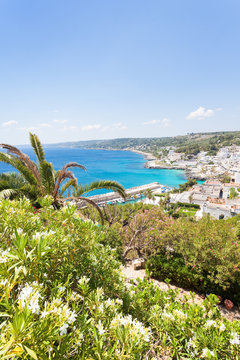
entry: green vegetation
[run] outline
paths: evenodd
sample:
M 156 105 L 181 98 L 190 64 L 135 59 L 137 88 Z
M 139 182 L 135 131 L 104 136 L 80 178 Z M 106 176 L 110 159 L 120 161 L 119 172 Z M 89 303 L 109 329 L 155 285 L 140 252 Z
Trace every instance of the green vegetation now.
M 136 209 L 129 207 L 123 210 L 124 216 L 114 224 L 100 227 L 82 219 L 73 204 L 69 203 L 58 211 L 53 208 L 51 196 L 46 196 L 41 199 L 41 210 L 36 210 L 26 198 L 12 201 L 8 200 L 0 200 L 0 326 L 1 330 L 0 343 L 0 351 L 1 359 L 22 359 L 61 360 L 65 358 L 76 360 L 81 359 L 117 360 L 124 359 L 188 359 L 238 359 L 240 355 L 239 341 L 240 325 L 238 321 L 231 322 L 222 318 L 216 305 L 218 300 L 214 295 L 210 295 L 201 304 L 193 303 L 192 295 L 181 297 L 177 290 L 162 291 L 147 279 L 127 287 L 122 274 L 117 252 L 107 245 L 106 232 L 116 225 L 122 229 L 121 238 L 127 241 L 132 239 L 131 230 L 139 229 L 138 241 L 151 244 L 150 253 L 163 247 L 168 238 L 179 253 L 183 246 L 184 260 L 188 267 L 197 254 L 196 243 L 201 244 L 198 260 L 200 268 L 209 265 L 208 270 L 218 266 L 213 253 L 210 258 L 206 253 L 210 240 L 220 246 L 214 249 L 219 260 L 219 250 L 224 252 L 226 267 L 218 270 L 220 282 L 225 269 L 225 282 L 228 283 L 229 274 L 226 270 L 230 259 L 230 250 L 234 258 L 235 245 L 224 247 L 223 239 L 234 238 L 233 223 L 226 229 L 221 225 L 221 229 L 217 231 L 217 224 L 228 224 L 227 222 L 212 223 L 207 225 L 203 222 L 198 230 L 202 237 L 198 240 L 196 231 L 180 228 L 178 223 L 162 213 L 158 207 L 140 208 Z M 174 238 L 187 239 L 191 231 L 191 238 L 196 239 L 191 248 L 191 241 L 174 242 Z M 144 252 L 147 256 L 150 247 L 146 246 Z M 193 222 L 194 229 L 199 226 Z M 238 226 L 235 219 L 234 226 Z
M 76 167 L 85 171 L 86 170 L 84 166 L 74 162 L 70 162 L 64 166 L 60 171 L 55 171 L 52 164 L 46 161 L 44 150 L 37 136 L 30 133 L 30 141 L 38 162 L 37 164 L 30 159 L 28 155 L 25 154 L 15 147 L 7 144 L 0 144 L 0 147 L 7 150 L 9 153 L 0 152 L 0 161 L 4 162 L 14 167 L 20 174 L 18 175 L 10 174 L 1 176 L 0 181 L 0 199 L 11 198 L 17 198 L 25 196 L 35 202 L 43 196 L 51 195 L 55 208 L 58 208 L 63 203 L 62 196 L 65 191 L 69 191 L 69 199 L 77 198 L 86 202 L 97 208 L 97 209 L 102 217 L 99 207 L 94 202 L 83 195 L 88 193 L 97 189 L 109 189 L 118 192 L 122 197 L 126 197 L 124 189 L 120 184 L 114 181 L 95 181 L 88 185 L 83 185 L 79 186 L 76 178 L 69 168 Z M 72 193 L 71 188 L 75 189 Z
M 188 181 L 183 184 L 180 184 L 179 187 L 171 191 L 174 193 L 181 193 L 188 190 L 193 187 L 193 186 L 197 184 L 197 180 L 195 179 L 189 179 Z
M 158 254 L 164 255 L 168 263 L 172 257 L 179 256 L 186 269 L 193 268 L 199 278 L 204 279 L 204 287 L 199 287 L 199 290 L 205 293 L 212 292 L 223 297 L 232 299 L 236 304 L 240 303 L 240 290 L 239 286 L 240 278 L 240 272 L 239 268 L 240 258 L 239 223 L 239 219 L 223 221 L 216 220 L 204 217 L 198 221 L 188 217 L 180 217 L 175 220 L 171 219 L 158 208 L 154 207 L 152 209 L 139 211 L 129 224 L 129 228 L 123 230 L 122 236 L 126 249 L 131 248 L 136 250 L 139 254 L 147 259 L 151 258 Z M 160 272 L 157 276 L 157 270 L 154 270 L 153 275 L 163 279 L 165 275 Z M 171 280 L 178 282 L 174 274 Z M 181 285 L 186 281 L 191 281 L 188 279 L 182 279 Z M 191 287 L 196 290 L 194 282 Z
M 96 205 L 87 207 L 80 213 L 73 202 L 63 200 L 62 193 L 73 187 L 67 200 L 101 187 L 112 189 L 125 196 L 124 190 L 118 183 L 106 181 L 79 186 L 72 172 L 68 170 L 71 166 L 85 169 L 77 163 L 68 163 L 60 172 L 55 172 L 51 164 L 46 161 L 44 151 L 36 135 L 29 135 L 39 163 L 34 163 L 28 156 L 13 146 L 2 144 L 10 153 L 0 152 L 0 160 L 14 166 L 20 174 L 0 174 L 0 359 L 74 360 L 171 359 L 175 360 L 216 359 L 240 359 L 240 321 L 230 322 L 221 316 L 217 305 L 220 296 L 224 299 L 232 300 L 237 306 L 240 302 L 240 216 L 227 220 L 214 220 L 206 216 L 197 222 L 193 216 L 200 206 L 189 203 L 169 204 L 169 193 L 159 197 L 160 206 L 137 204 L 106 206 L 100 210 Z M 125 283 L 122 267 L 126 260 L 142 256 L 147 262 L 148 278 L 130 285 Z M 150 281 L 150 276 L 208 295 L 201 304 L 194 303 L 194 293 L 182 296 L 177 289 L 161 290 Z M 197 181 L 191 179 L 174 191 L 184 191 L 192 187 Z M 231 197 L 239 196 L 235 189 L 230 189 Z M 154 195 L 147 191 L 146 196 L 151 199 Z M 94 204 L 83 198 L 90 205 Z
M 185 207 L 181 207 L 178 211 L 177 214 L 184 216 L 193 216 L 191 217 L 195 216 L 195 215 L 197 211 L 197 209 L 193 207 L 194 208 L 188 208 L 186 209 Z
M 230 188 L 230 199 L 234 199 L 238 198 L 239 194 L 234 188 Z
M 179 202 L 173 203 L 161 201 L 160 202 L 164 210 L 168 215 L 173 217 L 174 218 L 179 218 L 180 216 L 189 217 L 194 217 L 196 213 L 200 208 L 200 207 L 198 204 L 186 203 Z
M 19 194 L 19 198 L 21 195 L 21 190 L 19 189 L 24 189 L 26 185 L 26 181 L 24 179 L 20 174 L 14 173 L 4 173 L 0 174 L 0 198 L 8 198 L 12 199 L 18 197 L 17 194 Z M 24 195 L 24 191 L 22 191 L 22 195 Z
M 118 149 L 120 150 L 129 148 L 133 149 L 137 149 L 148 152 L 155 153 L 157 158 L 159 157 L 159 152 L 166 157 L 168 150 L 164 148 L 173 146 L 177 148 L 177 152 L 183 153 L 190 157 L 197 154 L 201 151 L 206 151 L 208 155 L 216 155 L 217 151 L 222 147 L 233 145 L 233 144 L 240 145 L 240 134 L 239 130 L 234 132 L 225 132 L 203 133 L 193 133 L 183 136 L 170 137 L 152 138 L 124 138 L 109 140 L 99 140 L 83 141 L 59 144 L 57 145 L 72 146 L 99 149 Z
M 231 177 L 228 175 L 224 175 L 219 178 L 219 180 L 223 183 L 230 183 L 231 181 Z
M 158 206 L 133 205 L 108 207 L 105 211 L 105 218 L 107 226 L 106 232 L 105 243 L 113 241 L 114 247 L 118 249 L 118 255 L 122 254 L 122 258 L 132 258 L 133 255 L 150 259 L 158 254 L 164 255 L 167 262 L 175 254 L 184 261 L 184 267 L 192 269 L 196 272 L 198 279 L 204 279 L 203 285 L 198 289 L 206 294 L 212 292 L 223 297 L 232 299 L 236 304 L 240 303 L 240 290 L 239 286 L 240 278 L 240 272 L 239 268 L 240 258 L 240 219 L 237 217 L 227 220 L 222 221 L 211 219 L 207 216 L 197 221 L 193 218 L 200 205 L 180 203 L 171 204 L 165 212 Z M 171 280 L 177 283 L 177 279 L 173 277 Z M 159 274 L 158 278 L 164 278 L 164 275 Z M 192 289 L 197 289 L 193 282 Z M 113 232 L 116 237 L 112 237 Z M 183 278 L 181 284 L 185 282 Z M 169 217 L 171 214 L 173 218 Z

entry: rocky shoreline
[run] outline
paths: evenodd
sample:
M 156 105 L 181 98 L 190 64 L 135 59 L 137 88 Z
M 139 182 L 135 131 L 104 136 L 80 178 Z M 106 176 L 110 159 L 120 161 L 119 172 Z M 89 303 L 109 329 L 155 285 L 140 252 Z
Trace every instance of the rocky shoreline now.
M 144 156 L 144 158 L 146 161 L 144 165 L 145 168 L 152 169 L 161 169 L 176 170 L 180 170 L 185 171 L 186 177 L 190 179 L 194 179 L 202 181 L 206 181 L 206 177 L 202 174 L 197 174 L 187 167 L 174 165 L 160 164 L 158 162 L 157 158 L 151 153 L 146 152 L 129 148 L 124 148 L 126 149 L 121 149 L 121 151 L 130 151 Z M 108 148 L 104 150 L 119 151 L 119 149 L 109 148 Z
M 187 178 L 191 179 L 195 179 L 201 181 L 205 181 L 206 177 L 202 174 L 197 174 L 187 167 L 174 165 L 160 164 L 159 164 L 157 159 L 153 154 L 144 152 L 142 151 L 130 149 L 125 149 L 143 155 L 146 161 L 144 165 L 145 168 L 152 169 L 161 169 L 176 170 L 180 170 L 185 171 L 186 175 Z

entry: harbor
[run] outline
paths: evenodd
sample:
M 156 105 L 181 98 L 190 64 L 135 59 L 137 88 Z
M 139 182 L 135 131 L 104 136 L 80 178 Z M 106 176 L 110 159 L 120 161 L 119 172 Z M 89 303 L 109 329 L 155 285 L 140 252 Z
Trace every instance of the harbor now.
M 146 193 L 150 191 L 154 194 L 159 194 L 164 193 L 170 190 L 171 188 L 167 186 L 159 184 L 158 182 L 155 182 L 147 184 L 130 188 L 125 190 L 125 191 L 127 195 L 126 199 L 124 199 L 116 192 L 111 192 L 104 194 L 89 196 L 88 198 L 93 201 L 99 206 L 102 206 L 114 204 L 121 204 L 129 202 L 134 202 L 142 200 L 146 197 Z M 83 207 L 85 206 L 85 202 L 80 200 L 77 204 L 79 208 Z

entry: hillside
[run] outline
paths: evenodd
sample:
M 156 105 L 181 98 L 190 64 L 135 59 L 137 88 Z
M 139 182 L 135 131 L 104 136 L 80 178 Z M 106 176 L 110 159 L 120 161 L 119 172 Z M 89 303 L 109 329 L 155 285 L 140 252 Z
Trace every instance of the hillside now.
M 206 151 L 213 155 L 220 147 L 234 145 L 232 144 L 240 145 L 240 131 L 234 131 L 232 132 L 197 133 L 193 133 L 182 136 L 153 138 L 119 138 L 107 140 L 94 140 L 60 143 L 55 145 L 60 146 L 82 147 L 90 149 L 117 149 L 121 150 L 126 149 L 136 149 L 148 152 L 154 152 L 164 147 L 175 147 L 178 152 L 189 154 L 195 154 L 201 151 Z

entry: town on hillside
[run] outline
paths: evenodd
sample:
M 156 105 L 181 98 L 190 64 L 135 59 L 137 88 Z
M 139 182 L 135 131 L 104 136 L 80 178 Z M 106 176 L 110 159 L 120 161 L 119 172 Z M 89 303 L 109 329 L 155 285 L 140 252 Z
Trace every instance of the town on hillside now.
M 147 168 L 157 168 L 184 169 L 188 177 L 199 180 L 205 180 L 204 184 L 196 184 L 191 188 L 180 193 L 172 193 L 169 200 L 173 203 L 181 202 L 186 203 L 199 204 L 200 209 L 195 216 L 200 217 L 204 214 L 208 214 L 218 219 L 228 218 L 236 215 L 240 213 L 240 146 L 233 145 L 226 147 L 220 148 L 216 155 L 210 155 L 206 152 L 202 151 L 195 155 L 187 156 L 185 154 L 177 152 L 174 147 L 165 148 L 165 154 L 163 151 L 159 152 L 161 155 L 160 159 L 153 158 L 146 163 Z

